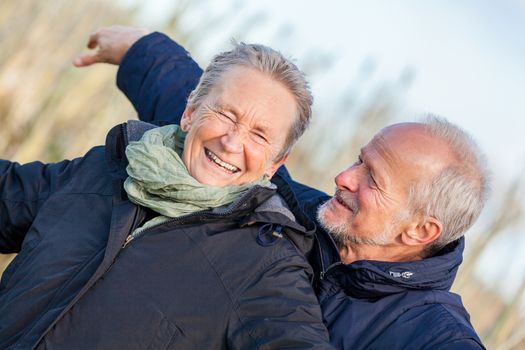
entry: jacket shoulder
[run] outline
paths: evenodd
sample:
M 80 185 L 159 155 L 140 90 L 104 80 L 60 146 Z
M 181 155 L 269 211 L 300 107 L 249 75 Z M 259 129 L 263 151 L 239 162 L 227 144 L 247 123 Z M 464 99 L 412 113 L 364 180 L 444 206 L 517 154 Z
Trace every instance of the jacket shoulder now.
M 390 344 L 392 348 L 397 348 L 401 349 L 410 348 L 446 348 L 446 344 L 456 344 L 464 342 L 470 344 L 477 344 L 479 349 L 484 348 L 478 336 L 470 323 L 468 314 L 462 305 L 458 305 L 438 303 L 431 303 L 418 306 L 409 309 L 401 315 L 388 327 L 380 338 L 381 340 Z

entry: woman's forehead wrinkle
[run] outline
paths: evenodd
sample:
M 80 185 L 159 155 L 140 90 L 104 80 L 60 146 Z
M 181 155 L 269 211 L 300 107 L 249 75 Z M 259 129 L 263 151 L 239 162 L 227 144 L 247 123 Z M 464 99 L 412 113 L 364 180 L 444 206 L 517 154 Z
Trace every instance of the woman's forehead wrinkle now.
M 260 110 L 257 106 L 253 106 L 246 110 L 242 113 L 237 115 L 240 123 L 245 125 L 245 126 L 255 130 L 262 131 L 268 131 L 272 129 L 272 124 L 261 114 L 267 112 Z

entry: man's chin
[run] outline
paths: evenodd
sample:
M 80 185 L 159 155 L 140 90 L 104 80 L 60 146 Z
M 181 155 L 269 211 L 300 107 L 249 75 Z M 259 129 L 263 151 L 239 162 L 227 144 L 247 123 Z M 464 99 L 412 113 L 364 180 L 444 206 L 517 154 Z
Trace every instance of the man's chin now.
M 383 233 L 375 235 L 374 237 L 370 237 L 364 238 L 357 236 L 350 231 L 349 224 L 344 218 L 336 214 L 331 206 L 331 202 L 327 202 L 319 207 L 317 214 L 317 220 L 323 229 L 329 233 L 339 247 L 345 246 L 350 244 L 353 245 L 365 245 L 384 246 L 389 244 L 389 240 L 390 234 L 388 234 L 388 230 Z
M 333 203 L 327 202 L 320 206 L 317 212 L 317 219 L 322 228 L 329 233 L 338 245 L 346 243 L 346 238 L 344 238 L 348 236 L 348 227 L 346 223 L 343 219 L 335 214 L 333 210 Z

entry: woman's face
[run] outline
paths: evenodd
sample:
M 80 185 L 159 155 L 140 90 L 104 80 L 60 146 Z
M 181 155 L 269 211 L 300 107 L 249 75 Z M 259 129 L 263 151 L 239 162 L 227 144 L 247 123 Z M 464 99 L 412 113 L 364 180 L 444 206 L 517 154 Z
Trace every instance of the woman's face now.
M 276 160 L 276 157 L 284 146 L 287 135 L 298 114 L 294 97 L 282 84 L 254 69 L 243 67 L 235 67 L 224 73 L 219 82 L 196 108 L 186 107 L 180 124 L 188 130 L 183 154 L 183 160 L 190 174 L 201 183 L 217 186 L 239 185 L 255 181 L 267 174 L 270 178 L 285 159 Z

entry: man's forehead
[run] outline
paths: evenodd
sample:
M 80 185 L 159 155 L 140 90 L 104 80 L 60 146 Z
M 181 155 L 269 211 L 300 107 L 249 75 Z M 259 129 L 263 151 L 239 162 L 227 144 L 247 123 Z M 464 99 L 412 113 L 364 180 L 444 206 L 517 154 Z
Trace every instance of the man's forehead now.
M 380 154 L 383 159 L 400 167 L 408 167 L 431 171 L 433 169 L 438 170 L 451 161 L 451 157 L 449 145 L 443 140 L 436 137 L 429 133 L 424 124 L 411 122 L 395 124 L 384 128 L 374 136 L 371 142 L 364 147 L 364 152 L 376 152 Z
M 424 124 L 413 122 L 406 122 L 404 123 L 398 123 L 383 128 L 375 135 L 367 146 L 373 143 L 379 143 L 387 145 L 391 149 L 402 149 L 405 147 L 410 147 L 419 144 L 431 144 L 435 142 L 435 138 L 427 132 Z

